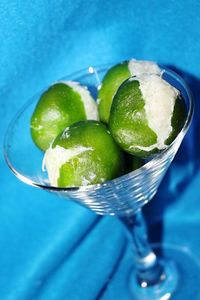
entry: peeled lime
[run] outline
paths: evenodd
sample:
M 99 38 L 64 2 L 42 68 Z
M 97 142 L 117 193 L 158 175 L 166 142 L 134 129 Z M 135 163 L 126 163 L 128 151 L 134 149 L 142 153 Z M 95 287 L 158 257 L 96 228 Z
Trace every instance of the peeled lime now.
M 110 110 L 113 98 L 117 90 L 123 81 L 134 75 L 139 75 L 143 73 L 151 73 L 160 74 L 160 69 L 156 63 L 150 61 L 130 60 L 116 65 L 109 69 L 103 79 L 102 84 L 100 87 L 98 95 L 98 103 L 99 103 L 98 107 L 100 118 L 102 122 L 108 123 L 110 114 Z
M 115 95 L 113 101 L 110 115 L 109 126 L 111 132 L 115 140 L 121 147 L 125 151 L 139 157 L 145 158 L 167 147 L 175 138 L 183 126 L 186 114 L 185 103 L 179 91 L 168 83 L 158 75 L 154 74 L 142 74 L 142 75 L 135 77 L 129 79 L 122 84 Z
M 44 163 L 46 167 L 51 185 L 61 187 L 68 187 L 79 186 L 102 183 L 107 180 L 110 180 L 123 174 L 123 153 L 115 142 L 105 125 L 97 121 L 83 121 L 74 124 L 66 128 L 54 141 L 50 148 L 45 152 Z
M 97 104 L 92 97 L 86 87 L 81 86 L 75 82 L 61 82 L 53 85 L 46 91 L 42 95 L 33 113 L 31 120 L 31 133 L 33 140 L 38 147 L 43 150 L 47 149 L 56 136 L 68 126 L 76 122 L 89 119 L 95 120 L 99 119 L 98 118 Z

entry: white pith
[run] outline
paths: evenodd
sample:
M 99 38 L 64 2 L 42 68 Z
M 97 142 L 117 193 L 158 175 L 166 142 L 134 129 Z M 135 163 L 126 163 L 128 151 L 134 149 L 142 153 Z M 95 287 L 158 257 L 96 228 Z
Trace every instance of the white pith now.
M 150 61 L 136 60 L 133 59 L 128 62 L 128 68 L 132 76 L 136 76 L 140 75 L 144 73 L 153 74 L 161 74 L 161 70 L 158 65 L 154 62 Z
M 43 161 L 43 170 L 45 165 L 48 175 L 51 186 L 58 186 L 57 182 L 60 175 L 60 168 L 61 168 L 63 164 L 67 163 L 70 159 L 78 155 L 87 151 L 93 151 L 93 148 L 89 147 L 78 146 L 70 149 L 66 149 L 58 145 L 57 144 L 55 148 L 49 148 L 45 153 Z
M 90 120 L 99 120 L 97 104 L 91 95 L 89 91 L 86 86 L 81 86 L 78 82 L 70 81 L 65 81 L 61 82 L 73 88 L 73 90 L 79 94 L 83 103 L 87 119 Z
M 144 74 L 136 77 L 139 82 L 139 87 L 143 98 L 145 102 L 145 106 L 144 107 L 148 124 L 149 127 L 156 133 L 157 137 L 157 143 L 153 145 L 146 147 L 141 146 L 137 145 L 136 147 L 141 150 L 150 151 L 157 147 L 160 150 L 166 148 L 165 142 L 170 135 L 173 129 L 171 124 L 175 103 L 177 98 L 179 94 L 179 91 L 164 80 L 160 76 L 153 74 Z

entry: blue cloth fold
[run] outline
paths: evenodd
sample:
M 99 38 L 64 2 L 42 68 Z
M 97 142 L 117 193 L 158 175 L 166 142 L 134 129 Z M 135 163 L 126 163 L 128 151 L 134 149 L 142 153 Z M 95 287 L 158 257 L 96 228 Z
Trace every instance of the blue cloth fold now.
M 0 147 L 2 148 L 5 131 L 12 117 L 30 96 L 45 86 L 63 76 L 92 65 L 119 61 L 130 58 L 155 60 L 176 70 L 187 80 L 195 97 L 196 111 L 192 126 L 155 198 L 144 210 L 145 216 L 150 228 L 149 232 L 151 241 L 180 245 L 190 250 L 199 262 L 200 256 L 200 242 L 199 238 L 200 222 L 199 215 L 200 205 L 199 140 L 200 119 L 199 115 L 200 73 L 199 57 L 200 49 L 200 4 L 198 0 L 179 2 L 172 0 L 163 2 L 155 1 L 115 1 L 66 1 L 60 0 L 40 1 L 11 1 L 0 0 L 0 18 L 0 118 L 1 122 L 0 139 Z M 0 162 L 0 300 L 29 300 L 33 299 L 48 300 L 81 300 L 104 299 L 128 300 L 132 299 L 126 287 L 127 278 L 133 258 L 130 249 L 126 244 L 122 228 L 118 221 L 111 217 L 102 218 L 82 207 L 69 201 L 59 199 L 55 196 L 25 185 L 15 178 L 8 169 L 1 152 Z M 188 286 L 184 300 L 191 298 L 190 291 L 192 287 Z M 195 300 L 200 299 L 197 291 Z

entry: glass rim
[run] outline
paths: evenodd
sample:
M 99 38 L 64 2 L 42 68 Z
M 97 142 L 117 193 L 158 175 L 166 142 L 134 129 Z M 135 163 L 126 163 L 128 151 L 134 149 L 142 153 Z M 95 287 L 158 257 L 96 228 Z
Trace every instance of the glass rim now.
M 58 187 L 50 185 L 46 185 L 35 181 L 24 175 L 15 168 L 12 164 L 9 158 L 8 153 L 9 144 L 8 141 L 9 137 L 9 133 L 11 129 L 19 117 L 31 104 L 35 100 L 35 96 L 40 93 L 40 95 L 45 88 L 39 91 L 32 96 L 21 108 L 15 115 L 11 121 L 6 131 L 4 139 L 4 144 L 3 149 L 5 159 L 8 166 L 15 176 L 23 182 L 31 186 L 50 191 L 59 192 L 86 192 L 93 191 L 112 184 L 117 185 L 121 183 L 127 181 L 125 180 L 134 175 L 137 176 L 142 169 L 149 169 L 153 163 L 155 163 L 170 152 L 175 146 L 178 140 L 185 135 L 191 123 L 194 111 L 194 103 L 193 96 L 189 87 L 183 78 L 178 74 L 174 71 L 159 64 L 162 72 L 161 76 L 165 73 L 167 73 L 173 77 L 183 86 L 187 93 L 189 99 L 189 103 L 187 117 L 183 126 L 181 130 L 173 142 L 160 152 L 156 154 L 147 162 L 139 168 L 110 180 L 97 184 L 84 186 L 66 187 Z M 88 71 L 87 75 L 93 74 L 97 71 L 102 71 L 106 68 L 113 66 L 115 64 L 103 64 L 95 67 L 91 66 L 83 69 L 79 71 L 74 72 L 59 79 L 54 82 L 58 82 L 62 80 L 67 77 L 71 77 L 75 81 L 77 76 L 85 75 Z

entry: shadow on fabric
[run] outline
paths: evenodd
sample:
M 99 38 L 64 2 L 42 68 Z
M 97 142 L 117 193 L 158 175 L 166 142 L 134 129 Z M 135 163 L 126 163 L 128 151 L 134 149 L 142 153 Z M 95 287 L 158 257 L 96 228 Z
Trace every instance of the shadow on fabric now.
M 170 206 L 178 202 L 181 196 L 198 171 L 200 166 L 200 157 L 199 153 L 200 145 L 199 133 L 200 129 L 200 114 L 198 113 L 200 110 L 200 103 L 199 99 L 200 91 L 200 79 L 173 66 L 169 65 L 167 67 L 173 70 L 181 76 L 188 84 L 194 97 L 195 109 L 194 117 L 188 134 L 185 137 L 176 156 L 164 178 L 154 199 L 149 204 L 144 207 L 144 213 L 149 230 L 149 238 L 151 243 L 162 242 L 163 228 L 163 221 L 164 215 L 168 208 Z

